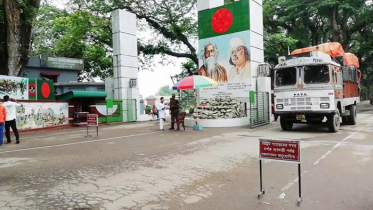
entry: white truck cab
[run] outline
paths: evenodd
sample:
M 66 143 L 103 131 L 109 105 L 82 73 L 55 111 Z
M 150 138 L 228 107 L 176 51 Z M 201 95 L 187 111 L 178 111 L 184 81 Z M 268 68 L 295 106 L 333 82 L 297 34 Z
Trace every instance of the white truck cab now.
M 291 130 L 294 123 L 321 123 L 327 119 L 326 123 L 330 132 L 338 132 L 341 122 L 352 124 L 356 124 L 356 104 L 360 102 L 358 95 L 350 98 L 350 94 L 345 94 L 346 90 L 357 88 L 358 92 L 358 85 L 356 80 L 356 85 L 349 85 L 354 81 L 347 81 L 343 75 L 344 72 L 351 74 L 348 70 L 344 71 L 340 63 L 328 54 L 320 51 L 314 51 L 301 54 L 288 56 L 279 58 L 279 63 L 275 68 L 274 90 L 275 110 L 276 114 L 280 117 L 281 127 L 285 130 Z M 355 71 L 356 77 L 357 79 L 357 71 Z

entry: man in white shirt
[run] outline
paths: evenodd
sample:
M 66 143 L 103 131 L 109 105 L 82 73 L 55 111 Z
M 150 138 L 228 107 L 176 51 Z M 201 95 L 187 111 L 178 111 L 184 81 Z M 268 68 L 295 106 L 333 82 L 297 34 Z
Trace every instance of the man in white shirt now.
M 164 126 L 164 122 L 166 118 L 166 115 L 164 103 L 164 99 L 162 96 L 160 99 L 160 103 L 157 104 L 157 108 L 160 122 L 160 130 L 163 131 L 164 131 L 163 126 Z
M 10 128 L 12 128 L 16 138 L 16 144 L 19 144 L 20 142 L 19 137 L 19 133 L 17 129 L 16 122 L 16 107 L 22 105 L 17 102 L 18 101 L 13 102 L 8 99 L 10 99 L 8 95 L 7 95 L 3 97 L 4 102 L 3 105 L 5 107 L 6 111 L 6 115 L 5 128 L 6 132 L 7 144 L 11 143 L 10 132 Z

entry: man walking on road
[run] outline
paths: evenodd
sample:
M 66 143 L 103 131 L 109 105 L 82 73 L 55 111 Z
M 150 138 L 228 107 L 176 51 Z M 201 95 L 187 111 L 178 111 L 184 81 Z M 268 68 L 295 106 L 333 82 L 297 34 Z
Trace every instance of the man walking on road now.
M 4 126 L 6 119 L 6 111 L 5 107 L 1 104 L 0 105 L 0 146 L 2 146 L 3 142 L 3 136 Z
M 160 102 L 161 103 L 157 104 L 157 111 L 160 123 L 160 130 L 163 131 L 164 131 L 163 127 L 165 119 L 166 119 L 165 107 L 163 103 L 164 103 L 164 98 L 162 97 L 160 98 Z
M 15 100 L 14 99 L 15 102 L 10 101 L 8 95 L 7 95 L 3 97 L 4 101 L 3 106 L 5 107 L 6 111 L 6 115 L 5 128 L 6 132 L 7 144 L 11 143 L 10 132 L 10 127 L 14 133 L 16 138 L 16 144 L 18 144 L 20 143 L 18 130 L 17 131 L 16 120 L 16 107 L 18 106 L 22 106 Z
M 179 112 L 179 103 L 177 99 L 176 101 L 175 94 L 172 94 L 172 97 L 170 101 L 170 106 L 171 122 L 171 128 L 168 130 L 172 130 L 176 129 L 174 127 L 174 123 L 175 125 Z M 180 130 L 179 125 L 177 125 L 177 130 Z

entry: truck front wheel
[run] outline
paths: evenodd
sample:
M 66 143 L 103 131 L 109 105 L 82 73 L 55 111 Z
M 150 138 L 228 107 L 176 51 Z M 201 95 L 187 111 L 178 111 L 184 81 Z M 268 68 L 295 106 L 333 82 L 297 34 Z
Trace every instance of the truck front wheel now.
M 286 117 L 282 117 L 281 115 L 280 120 L 280 122 L 281 126 L 284 131 L 288 131 L 292 129 L 293 127 L 293 122 L 290 122 Z
M 350 116 L 348 118 L 350 126 L 351 125 L 356 125 L 357 121 L 357 110 L 355 105 L 351 105 L 350 108 Z
M 341 118 L 340 114 L 339 109 L 337 109 L 335 114 L 333 115 L 328 116 L 328 120 L 327 123 L 329 131 L 335 133 L 339 131 L 341 122 L 340 118 Z

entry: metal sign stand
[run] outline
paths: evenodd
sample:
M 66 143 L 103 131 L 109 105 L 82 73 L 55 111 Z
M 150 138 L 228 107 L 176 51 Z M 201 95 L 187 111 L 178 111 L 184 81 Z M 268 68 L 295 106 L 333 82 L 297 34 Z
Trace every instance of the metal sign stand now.
M 87 135 L 84 137 L 91 137 L 93 136 L 89 135 L 89 127 L 91 126 L 87 126 Z M 98 131 L 99 133 L 98 129 L 99 130 L 97 125 L 96 127 L 95 125 L 96 129 L 96 135 L 98 138 Z
M 261 195 L 264 195 L 265 194 L 265 190 L 263 189 L 262 180 L 262 161 L 263 160 L 259 159 L 260 176 L 260 193 L 258 195 L 258 199 L 260 199 Z
M 262 162 L 262 158 L 271 160 L 287 162 L 294 162 L 294 161 L 298 162 L 298 179 L 299 193 L 299 197 L 297 201 L 297 206 L 298 204 L 299 206 L 303 199 L 302 197 L 301 190 L 301 170 L 300 153 L 300 149 L 299 142 L 297 147 L 293 147 L 298 149 L 298 157 L 294 156 L 293 159 L 285 159 L 281 160 L 280 155 L 284 158 L 284 154 L 280 154 L 277 156 L 275 156 L 276 154 L 277 153 L 272 151 L 279 151 L 278 148 L 274 149 L 272 144 L 277 141 L 260 139 L 260 151 L 259 149 L 260 156 L 259 160 L 260 178 L 260 191 L 258 194 L 258 198 L 259 200 L 261 196 L 265 194 L 265 190 L 263 188 L 263 183 Z M 294 145 L 294 141 L 278 141 L 277 145 Z M 265 157 L 264 154 L 265 154 L 269 155 Z M 290 149 L 288 150 L 284 150 L 287 151 L 292 150 Z M 288 146 L 285 147 L 289 148 Z
M 299 193 L 298 204 L 299 206 L 302 201 L 303 200 L 301 192 L 301 163 L 298 163 L 298 179 Z M 258 194 L 258 198 L 259 200 L 261 196 L 265 194 L 265 190 L 263 189 L 262 176 L 262 161 L 260 158 L 259 162 L 260 174 L 260 192 Z
M 298 205 L 300 205 L 301 201 L 302 203 L 301 188 L 301 163 L 298 163 L 298 176 L 299 192 Z
M 84 137 L 91 137 L 93 136 L 89 135 L 89 127 L 96 127 L 96 136 L 98 137 L 99 128 L 98 127 L 98 115 L 96 114 L 88 114 L 87 117 L 87 136 Z M 89 117 L 94 117 L 92 118 Z
M 91 137 L 91 135 L 89 135 L 89 126 L 87 126 L 87 135 L 84 137 Z

